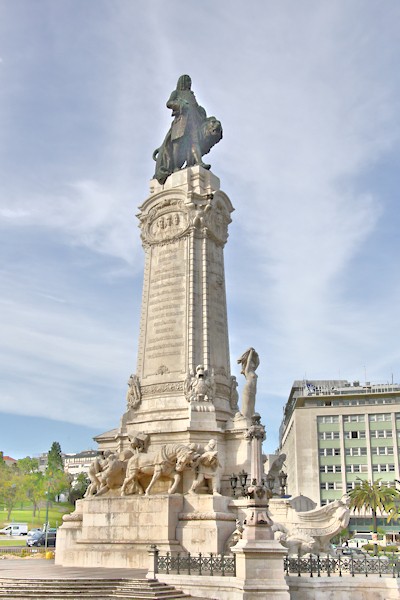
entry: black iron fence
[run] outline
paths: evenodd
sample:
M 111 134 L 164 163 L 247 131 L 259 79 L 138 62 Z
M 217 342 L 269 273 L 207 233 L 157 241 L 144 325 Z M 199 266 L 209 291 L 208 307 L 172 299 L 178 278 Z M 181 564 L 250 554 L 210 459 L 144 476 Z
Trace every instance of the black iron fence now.
M 174 554 L 167 552 L 165 556 L 161 556 L 156 546 L 152 546 L 151 551 L 154 557 L 154 570 L 155 574 L 161 573 L 168 574 L 179 574 L 207 576 L 236 576 L 236 563 L 234 555 L 215 554 L 211 553 L 207 555 L 200 553 L 197 555 L 178 553 Z
M 298 557 L 285 557 L 284 562 L 285 571 L 287 575 L 296 575 L 300 578 L 303 574 L 311 577 L 330 576 L 358 575 L 377 575 L 381 577 L 388 574 L 394 578 L 400 577 L 400 562 L 398 557 L 394 554 L 389 554 L 375 557 L 367 555 L 356 558 L 352 556 L 348 557 L 318 556 Z

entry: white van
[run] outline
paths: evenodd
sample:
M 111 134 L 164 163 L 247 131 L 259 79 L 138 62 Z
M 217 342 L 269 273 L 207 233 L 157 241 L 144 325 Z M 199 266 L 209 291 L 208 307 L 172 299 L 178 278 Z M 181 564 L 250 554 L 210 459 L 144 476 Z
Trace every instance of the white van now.
M 341 545 L 343 546 L 347 546 L 350 548 L 360 548 L 365 545 L 370 544 L 372 543 L 373 537 L 371 533 L 358 533 L 353 536 L 353 538 L 349 539 L 347 543 Z
M 27 535 L 28 531 L 28 524 L 26 523 L 13 523 L 9 525 L 0 530 L 0 534 L 7 535 L 16 536 Z

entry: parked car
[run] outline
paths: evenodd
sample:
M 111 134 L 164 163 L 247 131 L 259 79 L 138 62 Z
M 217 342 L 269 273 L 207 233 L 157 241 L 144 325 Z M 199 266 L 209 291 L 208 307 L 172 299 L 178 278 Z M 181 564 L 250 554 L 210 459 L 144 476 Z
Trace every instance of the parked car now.
M 28 531 L 28 535 L 30 535 L 36 532 L 40 532 L 43 531 L 42 528 L 34 528 Z
M 367 556 L 369 556 L 367 552 L 366 552 L 360 548 L 346 547 L 339 548 L 336 549 L 336 555 L 349 557 L 353 556 L 353 558 L 361 558 Z
M 27 535 L 28 531 L 28 527 L 27 523 L 13 523 L 9 525 L 0 530 L 0 534 L 5 535 L 9 535 L 13 536 L 18 535 Z
M 31 547 L 44 547 L 46 544 L 46 532 L 40 531 L 28 538 L 26 544 Z M 47 531 L 47 547 L 55 547 L 56 543 L 56 539 L 57 531 Z
M 371 533 L 356 533 L 353 537 L 343 544 L 341 545 L 344 546 L 354 548 L 360 548 L 365 545 L 372 543 L 373 537 Z

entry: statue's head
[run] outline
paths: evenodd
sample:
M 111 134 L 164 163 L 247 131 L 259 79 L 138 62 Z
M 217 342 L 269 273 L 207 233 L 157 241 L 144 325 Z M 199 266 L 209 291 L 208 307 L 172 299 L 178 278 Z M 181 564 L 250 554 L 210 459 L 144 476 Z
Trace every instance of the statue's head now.
M 181 76 L 180 76 L 177 83 L 177 90 L 190 90 L 191 88 L 191 79 L 189 75 L 185 74 Z

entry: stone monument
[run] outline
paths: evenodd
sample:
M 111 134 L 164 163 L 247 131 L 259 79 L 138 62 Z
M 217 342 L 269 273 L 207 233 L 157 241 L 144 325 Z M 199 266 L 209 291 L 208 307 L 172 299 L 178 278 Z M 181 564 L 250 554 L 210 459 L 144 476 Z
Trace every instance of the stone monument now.
M 309 542 L 308 535 L 325 526 L 322 512 L 299 519 L 286 504 L 276 508 L 280 521 L 275 528 L 270 516 L 263 469 L 262 448 L 265 430 L 255 410 L 259 357 L 254 348 L 250 348 L 238 359 L 245 382 L 239 410 L 236 376 L 231 373 L 225 285 L 224 254 L 233 207 L 228 197 L 220 188 L 220 182 L 201 158 L 223 137 L 221 123 L 199 106 L 191 89 L 190 76 L 183 75 L 166 103 L 172 111 L 173 121 L 163 143 L 153 154 L 157 166 L 148 197 L 139 208 L 138 217 L 145 260 L 138 354 L 136 372 L 129 377 L 125 411 L 118 427 L 96 437 L 102 454 L 91 467 L 89 487 L 83 500 L 78 501 L 74 512 L 66 516 L 57 536 L 56 563 L 66 566 L 148 567 L 148 546 L 156 545 L 159 552 L 222 553 L 232 545 L 236 557 L 238 594 L 234 598 L 288 598 L 282 559 L 286 551 L 277 538 L 289 545 L 294 539 Z M 242 499 L 231 499 L 232 472 L 251 473 L 251 483 Z M 341 505 L 334 516 L 328 534 L 345 519 Z M 321 535 L 321 547 L 329 541 Z
M 229 536 L 235 528 L 235 515 L 228 510 L 230 485 L 229 476 L 239 466 L 250 470 L 250 446 L 244 435 L 250 422 L 250 409 L 243 415 L 239 412 L 236 377 L 231 374 L 223 254 L 233 207 L 228 197 L 220 188 L 220 181 L 201 159 L 222 137 L 221 123 L 199 106 L 191 89 L 190 76 L 182 75 L 166 104 L 172 111 L 173 121 L 163 143 L 154 153 L 156 168 L 149 195 L 139 208 L 138 218 L 145 257 L 143 290 L 137 368 L 128 380 L 127 405 L 119 427 L 96 437 L 103 456 L 92 469 L 90 487 L 85 498 L 65 521 L 58 538 L 57 561 L 61 564 L 143 566 L 147 558 L 146 547 L 155 542 L 161 550 L 178 550 L 222 552 Z M 242 365 L 246 378 L 250 378 L 256 366 L 253 353 L 248 361 Z

